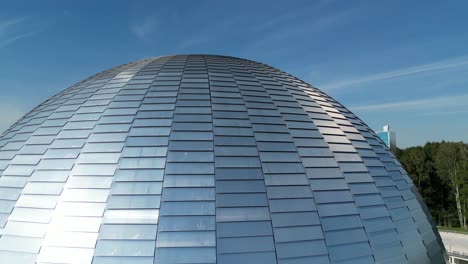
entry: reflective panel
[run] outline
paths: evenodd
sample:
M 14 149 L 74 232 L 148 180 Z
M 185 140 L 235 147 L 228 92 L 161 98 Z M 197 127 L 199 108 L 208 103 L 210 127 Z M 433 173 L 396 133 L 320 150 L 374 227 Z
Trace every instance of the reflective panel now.
M 346 108 L 318 89 L 286 73 L 261 63 L 232 57 L 203 55 L 177 55 L 150 58 L 106 70 L 72 86 L 36 107 L 0 136 L 0 263 L 91 263 L 95 264 L 222 263 L 444 263 L 444 250 L 426 207 L 421 201 L 411 180 L 394 156 L 372 130 Z
M 113 223 L 117 224 L 124 223 L 147 224 L 158 224 L 158 218 L 159 210 L 106 210 L 103 221 L 106 223 Z
M 155 238 L 156 236 L 157 225 L 125 225 L 114 224 L 110 225 L 103 225 L 101 228 L 99 238 L 102 239 L 117 239 L 122 240 L 120 239 L 131 240 L 150 240 Z
M 97 244 L 95 252 L 94 251 L 95 256 L 153 256 L 154 252 L 154 241 L 140 241 L 122 240 L 116 241 L 118 240 L 100 240 Z

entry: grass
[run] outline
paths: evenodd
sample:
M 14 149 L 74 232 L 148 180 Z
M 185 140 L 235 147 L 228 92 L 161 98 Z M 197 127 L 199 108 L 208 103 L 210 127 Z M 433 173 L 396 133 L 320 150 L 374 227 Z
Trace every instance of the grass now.
M 468 230 L 458 227 L 450 227 L 438 226 L 438 228 L 440 231 L 444 231 L 460 233 L 468 234 Z

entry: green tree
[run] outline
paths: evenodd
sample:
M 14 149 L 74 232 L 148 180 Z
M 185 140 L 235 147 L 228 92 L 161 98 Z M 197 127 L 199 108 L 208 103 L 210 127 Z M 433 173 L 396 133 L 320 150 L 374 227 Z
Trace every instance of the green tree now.
M 456 210 L 460 226 L 466 228 L 466 194 L 465 196 L 467 182 L 468 178 L 466 174 L 467 170 L 468 150 L 467 145 L 462 143 L 446 142 L 442 142 L 437 152 L 436 161 L 436 166 L 438 174 L 449 183 L 455 199 Z
M 395 152 L 398 158 L 411 178 L 428 207 L 434 219 L 440 224 L 447 221 L 447 213 L 445 213 L 446 200 L 445 198 L 447 190 L 447 186 L 437 174 L 434 164 L 434 159 L 433 157 L 437 150 L 438 144 L 436 143 L 427 143 L 423 146 L 412 147 L 405 149 L 399 149 Z
M 468 200 L 468 145 L 464 145 L 463 153 L 464 159 L 461 166 L 462 167 L 462 171 L 461 172 L 463 176 L 463 184 L 461 192 L 462 209 L 463 219 L 463 226 L 466 230 L 468 228 L 467 224 L 467 220 Z
M 401 159 L 403 163 L 404 163 L 408 173 L 412 175 L 412 178 L 415 185 L 420 189 L 422 185 L 425 185 L 430 179 L 431 164 L 427 156 L 422 147 L 414 147 L 406 150 L 404 154 Z

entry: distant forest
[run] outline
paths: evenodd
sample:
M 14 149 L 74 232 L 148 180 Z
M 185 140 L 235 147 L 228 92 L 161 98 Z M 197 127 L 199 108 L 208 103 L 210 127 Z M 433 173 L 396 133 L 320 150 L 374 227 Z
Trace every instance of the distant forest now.
M 468 200 L 468 144 L 460 142 L 441 142 L 426 143 L 424 146 L 411 147 L 406 149 L 397 149 L 395 154 L 403 165 L 428 206 L 435 222 L 438 226 L 453 227 L 461 227 L 467 230 Z

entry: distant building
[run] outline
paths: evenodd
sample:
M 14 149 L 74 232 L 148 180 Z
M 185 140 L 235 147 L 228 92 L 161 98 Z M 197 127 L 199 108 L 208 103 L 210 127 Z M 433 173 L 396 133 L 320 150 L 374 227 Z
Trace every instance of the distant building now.
M 381 131 L 376 132 L 378 135 L 391 150 L 394 151 L 396 148 L 396 135 L 394 131 L 390 131 L 390 127 L 389 125 L 385 125 L 384 127 L 383 125 L 383 130 Z

